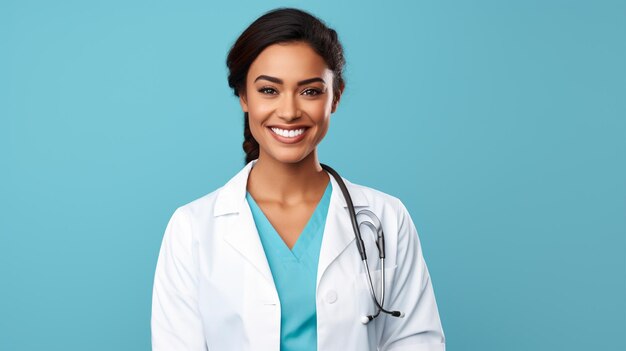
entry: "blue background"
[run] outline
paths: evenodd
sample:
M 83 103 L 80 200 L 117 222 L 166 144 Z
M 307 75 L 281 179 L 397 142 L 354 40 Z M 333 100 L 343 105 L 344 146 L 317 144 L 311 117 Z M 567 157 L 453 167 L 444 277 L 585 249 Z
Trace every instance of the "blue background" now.
M 277 6 L 296 6 L 314 13 L 337 31 L 346 51 L 346 90 L 320 150 L 320 160 L 336 168 L 346 178 L 397 196 L 406 204 L 421 236 L 449 350 L 626 350 L 626 3 L 622 1 L 450 1 L 362 2 L 231 1 L 217 4 L 206 1 L 0 1 L 0 350 L 146 350 L 150 348 L 150 310 L 153 273 L 164 229 L 175 208 L 220 187 L 243 166 L 241 107 L 227 85 L 225 59 L 228 49 L 243 29 L 264 12 Z

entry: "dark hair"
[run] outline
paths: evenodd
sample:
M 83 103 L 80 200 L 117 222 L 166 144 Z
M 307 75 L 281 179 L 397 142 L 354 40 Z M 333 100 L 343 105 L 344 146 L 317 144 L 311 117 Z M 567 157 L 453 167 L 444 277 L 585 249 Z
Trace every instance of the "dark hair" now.
M 310 45 L 313 50 L 324 59 L 327 67 L 334 72 L 333 85 L 334 101 L 338 101 L 338 95 L 345 84 L 343 76 L 343 69 L 345 62 L 342 46 L 339 41 L 336 31 L 326 26 L 324 22 L 307 12 L 294 8 L 281 7 L 267 12 L 257 19 L 247 28 L 240 35 L 229 51 L 226 62 L 229 71 L 228 80 L 229 85 L 234 91 L 234 95 L 239 97 L 241 92 L 245 95 L 247 73 L 251 65 L 258 55 L 268 46 L 279 43 L 292 42 L 304 42 Z M 259 157 L 259 145 L 250 131 L 248 113 L 244 111 L 244 137 L 243 148 L 246 155 L 245 164 Z

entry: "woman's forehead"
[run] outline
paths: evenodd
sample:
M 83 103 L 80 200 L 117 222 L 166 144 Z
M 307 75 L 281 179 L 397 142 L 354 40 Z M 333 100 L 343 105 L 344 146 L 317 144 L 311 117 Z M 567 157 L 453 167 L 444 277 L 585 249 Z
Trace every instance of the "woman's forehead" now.
M 275 44 L 267 47 L 260 53 L 250 67 L 248 74 L 248 78 L 254 79 L 260 75 L 265 75 L 280 78 L 287 84 L 294 83 L 303 79 L 307 79 L 313 77 L 322 77 L 325 81 L 332 73 L 328 68 L 323 58 L 319 55 L 307 44 L 298 42 L 299 43 Z

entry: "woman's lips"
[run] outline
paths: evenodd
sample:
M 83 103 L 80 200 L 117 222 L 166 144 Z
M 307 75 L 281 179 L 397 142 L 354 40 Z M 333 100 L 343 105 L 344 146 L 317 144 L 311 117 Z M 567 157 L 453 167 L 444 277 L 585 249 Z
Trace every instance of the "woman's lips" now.
M 304 128 L 304 130 L 300 135 L 293 137 L 285 137 L 281 135 L 277 134 L 269 127 L 267 128 L 270 134 L 278 141 L 285 144 L 292 144 L 297 143 L 303 139 L 307 133 L 310 128 Z

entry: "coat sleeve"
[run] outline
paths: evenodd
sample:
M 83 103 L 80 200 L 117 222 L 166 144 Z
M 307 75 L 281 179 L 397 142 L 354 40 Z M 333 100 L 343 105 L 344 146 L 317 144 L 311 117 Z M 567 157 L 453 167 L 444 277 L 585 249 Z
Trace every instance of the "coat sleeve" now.
M 194 263 L 195 250 L 191 222 L 183 207 L 179 207 L 172 215 L 167 225 L 162 241 L 155 272 L 152 299 L 151 334 L 152 350 L 157 351 L 165 350 L 190 351 L 196 351 L 207 350 L 203 334 L 202 322 L 198 307 L 197 284 L 197 273 Z
M 405 313 L 403 318 L 385 315 L 385 322 L 382 333 L 380 351 L 445 351 L 445 339 L 428 270 L 422 253 L 422 249 L 417 231 L 408 211 L 403 203 L 397 198 L 398 214 L 398 238 L 397 269 L 395 278 L 389 296 L 385 298 L 385 306 Z

